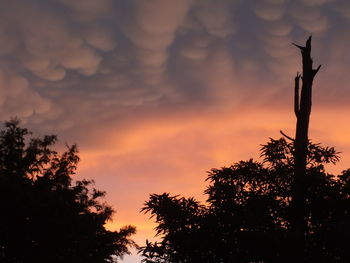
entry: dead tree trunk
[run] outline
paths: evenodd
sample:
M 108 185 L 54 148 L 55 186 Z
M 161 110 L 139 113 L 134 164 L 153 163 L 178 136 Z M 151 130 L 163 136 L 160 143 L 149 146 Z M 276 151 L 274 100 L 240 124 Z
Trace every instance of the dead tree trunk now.
M 296 134 L 294 142 L 294 147 L 295 151 L 294 156 L 295 160 L 294 175 L 294 181 L 292 187 L 291 216 L 291 226 L 296 238 L 295 242 L 295 247 L 293 250 L 295 262 L 301 263 L 304 262 L 305 244 L 305 235 L 307 231 L 306 206 L 307 176 L 306 171 L 308 147 L 308 133 L 312 102 L 312 86 L 314 78 L 321 66 L 320 64 L 317 69 L 313 69 L 313 62 L 311 56 L 311 35 L 306 43 L 306 47 L 295 45 L 301 50 L 303 69 L 302 76 L 298 72 L 295 78 L 295 90 L 294 109 L 297 120 L 296 129 Z M 301 92 L 299 94 L 299 84 L 301 78 L 302 84 Z

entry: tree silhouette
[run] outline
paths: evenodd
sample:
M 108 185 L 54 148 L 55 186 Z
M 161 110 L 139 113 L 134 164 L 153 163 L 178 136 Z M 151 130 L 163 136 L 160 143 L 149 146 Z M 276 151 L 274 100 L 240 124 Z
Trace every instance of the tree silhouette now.
M 308 138 L 309 117 L 311 112 L 311 92 L 313 79 L 319 69 L 312 69 L 311 50 L 311 38 L 309 38 L 305 47 L 301 47 L 303 58 L 303 85 L 299 102 L 299 81 L 301 77 L 298 73 L 295 82 L 295 112 L 297 116 L 297 130 L 295 140 L 287 136 L 277 140 L 271 138 L 261 149 L 261 161 L 241 161 L 231 166 L 210 170 L 207 180 L 209 184 L 204 193 L 207 195 L 206 204 L 201 204 L 194 199 L 171 195 L 166 193 L 160 195 L 152 194 L 141 211 L 150 214 L 157 224 L 156 231 L 161 240 L 157 242 L 148 242 L 140 250 L 144 258 L 142 262 L 170 262 L 175 263 L 186 262 L 261 263 L 294 262 L 350 262 L 350 252 L 348 248 L 350 241 L 350 170 L 345 170 L 338 177 L 326 172 L 324 165 L 330 163 L 335 164 L 339 159 L 338 154 L 333 147 L 325 147 L 311 142 Z
M 311 35 L 307 41 L 305 47 L 296 45 L 301 51 L 302 57 L 303 71 L 302 76 L 297 73 L 295 80 L 295 102 L 294 109 L 297 120 L 295 141 L 294 139 L 295 157 L 294 180 L 292 188 L 292 202 L 291 206 L 294 210 L 292 214 L 291 222 L 293 230 L 297 234 L 298 238 L 294 245 L 294 257 L 296 262 L 304 262 L 304 257 L 303 250 L 304 235 L 307 230 L 306 209 L 306 200 L 307 180 L 306 176 L 307 154 L 308 137 L 309 121 L 311 112 L 312 100 L 312 87 L 314 78 L 321 66 L 320 64 L 317 69 L 313 69 L 313 62 L 311 56 Z M 299 99 L 299 83 L 301 78 L 302 80 L 302 86 L 300 100 Z
M 19 120 L 13 120 L 5 123 L 5 128 L 0 133 L 0 262 L 8 263 L 49 262 L 57 263 L 66 262 L 85 262 L 116 262 L 118 257 L 122 257 L 125 253 L 129 253 L 128 248 L 136 245 L 129 237 L 136 232 L 133 226 L 127 226 L 117 231 L 107 231 L 103 225 L 111 218 L 113 211 L 109 205 L 101 201 L 105 193 L 93 188 L 93 181 L 84 180 L 73 182 L 71 176 L 75 174 L 79 159 L 76 145 L 68 147 L 67 151 L 60 155 L 51 148 L 56 142 L 56 136 L 45 136 L 41 138 L 28 138 L 31 134 L 27 129 L 19 127 Z

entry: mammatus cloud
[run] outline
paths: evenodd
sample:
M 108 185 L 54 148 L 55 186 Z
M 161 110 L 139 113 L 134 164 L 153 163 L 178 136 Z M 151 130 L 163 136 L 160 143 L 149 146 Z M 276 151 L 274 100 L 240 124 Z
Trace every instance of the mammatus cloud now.
M 2 70 L 0 67 L 0 105 L 1 111 L 0 115 L 2 119 L 7 118 L 14 112 L 21 116 L 25 118 L 29 117 L 35 114 L 42 114 L 50 111 L 51 105 L 50 101 L 44 98 L 38 94 L 35 90 L 31 89 L 30 85 L 27 79 L 4 68 Z
M 238 1 L 234 0 L 232 1 L 226 0 L 218 1 L 210 0 L 208 1 L 196 1 L 194 4 L 193 11 L 194 15 L 193 17 L 200 26 L 207 34 L 221 38 L 224 38 L 232 34 L 237 31 L 236 25 L 234 19 L 234 11 L 237 5 Z
M 126 112 L 142 112 L 153 107 L 182 107 L 192 101 L 196 108 L 209 104 L 216 105 L 229 97 L 233 107 L 252 92 L 252 76 L 258 82 L 270 83 L 270 88 L 263 94 L 271 94 L 286 86 L 298 67 L 298 51 L 291 46 L 291 42 L 302 42 L 311 33 L 315 39 L 315 56 L 325 64 L 330 63 L 346 67 L 349 63 L 343 53 L 348 51 L 343 47 L 340 52 L 338 46 L 346 46 L 349 40 L 345 32 L 349 23 L 350 6 L 346 0 L 277 0 L 245 1 L 181 0 L 176 2 L 168 0 L 101 1 L 93 0 L 84 1 L 50 0 L 5 0 L 1 2 L 0 31 L 0 62 L 6 70 L 2 70 L 3 79 L 19 78 L 24 82 L 26 93 L 26 110 L 7 106 L 2 116 L 17 115 L 22 118 L 43 123 L 65 119 L 61 129 L 73 128 L 76 119 L 86 124 L 111 118 L 117 119 Z M 10 96 L 10 88 L 3 82 L 1 90 L 7 95 L 6 104 L 19 104 L 21 96 Z
M 274 21 L 282 19 L 285 14 L 286 10 L 286 5 L 285 7 L 284 1 L 278 1 L 264 0 L 262 1 L 255 1 L 253 4 L 253 8 L 254 12 L 258 17 L 267 21 Z

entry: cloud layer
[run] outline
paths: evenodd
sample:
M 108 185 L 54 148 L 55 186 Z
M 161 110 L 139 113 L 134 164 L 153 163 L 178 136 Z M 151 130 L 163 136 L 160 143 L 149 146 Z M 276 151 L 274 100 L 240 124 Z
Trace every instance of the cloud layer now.
M 30 123 L 41 123 L 50 127 L 54 123 L 64 130 L 73 129 L 78 119 L 81 126 L 117 118 L 131 112 L 143 112 L 150 109 L 187 107 L 190 102 L 199 109 L 223 104 L 233 108 L 248 97 L 251 102 L 276 96 L 282 101 L 287 99 L 283 95 L 299 65 L 298 51 L 291 46 L 291 42 L 303 43 L 309 34 L 313 34 L 315 46 L 314 53 L 318 60 L 332 69 L 325 72 L 320 85 L 321 92 L 327 93 L 327 80 L 334 78 L 331 74 L 344 75 L 349 62 L 348 38 L 350 6 L 346 0 L 264 0 L 258 1 L 220 0 L 180 0 L 175 2 L 168 0 L 135 0 L 131 1 L 93 0 L 83 1 L 53 0 L 5 0 L 0 3 L 0 90 L 3 95 L 0 105 L 2 118 L 16 115 Z M 261 93 L 260 97 L 253 96 L 254 89 Z M 331 93 L 335 95 L 345 89 L 341 88 Z M 260 87 L 255 86 L 260 82 L 265 83 Z

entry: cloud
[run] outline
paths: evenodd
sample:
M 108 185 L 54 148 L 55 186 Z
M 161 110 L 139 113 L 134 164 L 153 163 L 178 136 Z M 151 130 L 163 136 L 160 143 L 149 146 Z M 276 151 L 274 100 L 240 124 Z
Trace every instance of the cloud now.
M 29 83 L 27 79 L 21 76 L 8 71 L 6 68 L 0 68 L 0 102 L 1 114 L 0 112 L 1 119 L 8 119 L 16 116 L 20 116 L 25 118 L 32 115 L 41 114 L 45 113 L 49 111 L 51 106 L 51 102 L 43 97 L 38 93 L 34 91 L 30 88 Z
M 4 79 L 18 78 L 26 82 L 27 104 L 31 110 L 19 111 L 21 116 L 30 122 L 40 122 L 45 127 L 53 126 L 55 122 L 62 123 L 59 127 L 68 132 L 79 124 L 94 127 L 96 123 L 118 120 L 126 114 L 135 116 L 159 108 L 176 111 L 179 107 L 200 109 L 208 106 L 213 108 L 233 107 L 248 97 L 251 102 L 270 99 L 277 91 L 282 101 L 286 99 L 279 90 L 288 86 L 296 71 L 300 70 L 298 51 L 291 46 L 291 42 L 302 43 L 310 33 L 315 33 L 314 56 L 324 63 L 337 64 L 337 71 L 342 71 L 343 65 L 348 65 L 346 46 L 348 39 L 346 35 L 342 36 L 337 30 L 346 19 L 347 1 L 310 0 L 286 1 L 282 0 L 246 1 L 183 0 L 179 1 L 143 0 L 124 1 L 98 0 L 79 1 L 57 0 L 48 1 L 40 0 L 6 0 L 1 3 L 0 44 L 1 63 L 5 66 Z M 262 83 L 259 89 L 263 95 L 255 99 L 251 97 L 255 88 L 256 83 Z M 343 17 L 332 16 L 334 11 L 343 13 Z M 12 94 L 5 86 L 3 93 Z
M 184 18 L 190 6 L 191 2 L 190 0 L 180 0 L 175 2 L 170 0 L 137 0 L 133 1 L 134 5 L 134 11 L 135 19 L 140 28 L 145 32 L 153 34 L 161 34 L 171 33 L 175 31 Z
M 77 0 L 73 1 L 67 0 L 57 0 L 55 1 L 61 4 L 68 9 L 66 10 L 72 19 L 77 20 L 83 23 L 88 22 L 95 21 L 99 19 L 103 19 L 109 16 L 113 16 L 114 6 L 116 1 L 110 0 Z
M 183 21 L 190 7 L 191 1 L 187 0 L 176 1 L 176 2 L 167 0 L 165 1 L 155 0 L 149 1 L 139 0 L 132 2 L 132 9 L 130 12 L 130 18 L 128 18 L 122 29 L 126 36 L 133 44 L 132 50 L 134 59 L 136 63 L 134 72 L 144 81 L 146 85 L 156 85 L 163 81 L 164 75 L 168 58 L 168 49 L 172 44 L 176 37 L 176 32 L 179 26 Z
M 258 17 L 268 21 L 273 21 L 281 19 L 285 13 L 285 8 L 284 1 L 279 1 L 263 0 L 261 1 L 254 1 L 253 4 L 253 9 L 255 13 Z
M 334 1 L 335 0 L 302 0 L 302 1 L 305 5 L 312 6 L 321 6 L 327 3 Z
M 322 32 L 328 29 L 329 27 L 329 20 L 326 16 L 322 14 L 321 7 L 313 4 L 308 6 L 309 2 L 315 3 L 316 1 L 303 1 L 307 3 L 304 5 L 301 3 L 296 3 L 291 10 L 291 14 L 295 19 L 298 25 L 305 30 L 311 33 L 317 33 Z M 321 2 L 317 3 L 321 4 Z
M 270 34 L 274 36 L 283 36 L 290 35 L 293 29 L 292 24 L 285 20 L 279 20 L 277 21 L 273 21 L 265 25 L 265 30 L 266 30 L 268 34 Z
M 349 18 L 350 18 L 350 3 L 348 1 L 344 0 L 339 0 L 335 2 L 333 7 L 334 7 L 335 10 L 343 15 L 344 17 Z
M 201 25 L 206 31 L 208 33 L 214 36 L 221 37 L 226 37 L 231 34 L 235 32 L 237 29 L 233 23 L 234 18 L 232 14 L 237 1 L 233 0 L 229 1 L 225 0 L 219 2 L 212 0 L 206 0 L 202 1 L 197 1 L 194 10 L 194 16 Z
M 96 24 L 91 26 L 87 27 L 84 37 L 87 43 L 95 48 L 106 52 L 111 51 L 116 47 L 117 43 L 114 34 L 113 30 L 112 30 L 101 25 Z

